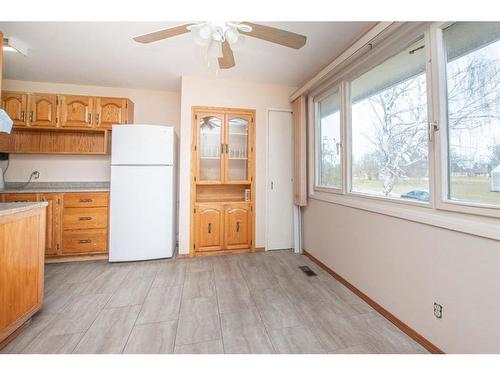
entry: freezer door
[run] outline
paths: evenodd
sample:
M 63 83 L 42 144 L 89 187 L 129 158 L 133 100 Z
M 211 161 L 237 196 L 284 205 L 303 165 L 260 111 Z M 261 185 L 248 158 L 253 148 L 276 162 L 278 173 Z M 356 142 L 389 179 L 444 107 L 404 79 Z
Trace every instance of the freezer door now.
M 111 166 L 110 236 L 110 249 L 109 258 L 110 262 L 154 259 L 172 257 L 175 244 L 175 221 L 173 207 L 175 201 L 173 194 L 173 167 L 167 166 Z
M 174 131 L 172 127 L 153 125 L 114 125 L 112 128 L 112 155 L 111 160 L 112 165 L 173 165 L 174 151 Z

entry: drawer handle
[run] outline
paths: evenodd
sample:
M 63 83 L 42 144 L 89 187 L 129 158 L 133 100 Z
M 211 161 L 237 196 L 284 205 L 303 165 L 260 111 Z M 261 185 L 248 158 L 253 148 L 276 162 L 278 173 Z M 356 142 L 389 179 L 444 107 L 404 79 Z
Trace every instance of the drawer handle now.
M 81 245 L 82 244 L 90 243 L 93 241 L 89 239 L 82 239 L 78 241 Z
M 208 223 L 208 232 L 210 235 L 211 231 L 211 223 Z
M 240 222 L 236 222 L 236 232 L 239 232 L 240 230 Z
M 82 203 L 90 202 L 94 201 L 92 199 L 88 198 L 81 198 L 79 201 Z
M 85 221 L 92 220 L 92 217 L 79 217 L 79 219 L 77 220 L 81 221 Z

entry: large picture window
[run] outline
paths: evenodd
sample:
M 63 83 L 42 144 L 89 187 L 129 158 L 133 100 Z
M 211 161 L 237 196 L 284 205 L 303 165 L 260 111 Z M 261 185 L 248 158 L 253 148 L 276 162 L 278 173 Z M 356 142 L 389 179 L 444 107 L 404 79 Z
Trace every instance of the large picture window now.
M 424 39 L 412 44 L 402 51 L 351 82 L 351 153 L 352 157 L 351 180 L 352 192 L 422 202 L 429 202 L 428 134 Z
M 447 27 L 443 32 L 446 58 L 447 110 L 448 142 L 448 199 L 461 202 L 500 205 L 500 22 L 459 22 Z
M 318 128 L 317 137 L 318 161 L 317 186 L 338 189 L 342 189 L 341 172 L 341 133 L 340 110 L 340 95 L 338 90 L 318 102 Z

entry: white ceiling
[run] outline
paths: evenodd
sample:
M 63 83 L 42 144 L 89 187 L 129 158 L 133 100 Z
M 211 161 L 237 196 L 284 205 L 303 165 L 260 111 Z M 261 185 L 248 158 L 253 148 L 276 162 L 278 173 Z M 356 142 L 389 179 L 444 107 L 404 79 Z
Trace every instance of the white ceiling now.
M 184 23 L 177 22 L 0 22 L 0 29 L 6 37 L 15 37 L 28 45 L 29 52 L 27 57 L 9 52 L 4 52 L 4 78 L 22 80 L 82 84 L 116 87 L 142 88 L 168 90 L 179 90 L 181 75 L 192 75 L 206 77 L 215 77 L 215 70 L 207 68 L 204 49 L 193 42 L 189 34 L 145 45 L 134 42 L 131 37 Z M 261 22 L 264 24 L 307 35 L 307 45 L 298 51 L 249 37 L 234 51 L 236 67 L 219 73 L 222 78 L 296 86 L 314 74 L 339 54 L 356 39 L 376 23 L 370 22 Z

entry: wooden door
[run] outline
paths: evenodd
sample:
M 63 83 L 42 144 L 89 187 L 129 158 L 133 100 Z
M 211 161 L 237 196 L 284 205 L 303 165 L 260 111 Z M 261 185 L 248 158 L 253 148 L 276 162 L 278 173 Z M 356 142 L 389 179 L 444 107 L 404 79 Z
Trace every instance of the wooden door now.
M 195 242 L 194 247 L 196 252 L 218 251 L 223 249 L 223 228 L 224 224 L 223 220 L 224 214 L 224 206 L 219 204 L 202 204 L 196 205 L 195 212 Z
M 33 127 L 57 127 L 57 96 L 52 94 L 30 94 L 29 107 L 30 105 L 29 120 L 29 125 Z
M 25 93 L 11 92 L 3 91 L 2 94 L 2 107 L 13 121 L 13 126 L 28 126 L 28 95 Z
M 252 236 L 251 225 L 252 211 L 251 204 L 242 203 L 226 204 L 224 213 L 225 219 L 224 229 L 225 235 L 224 244 L 224 248 L 228 250 L 235 249 L 250 249 L 252 245 L 251 240 Z
M 60 110 L 60 126 L 64 128 L 87 128 L 92 126 L 94 98 L 86 96 L 77 96 L 66 95 L 62 96 L 59 96 Z
M 224 114 L 219 113 L 199 112 L 195 114 L 195 122 L 196 122 L 193 146 L 194 146 L 193 154 L 196 159 L 195 167 L 196 169 L 195 178 L 197 183 L 202 184 L 219 184 L 223 182 L 224 170 L 224 158 L 222 157 L 224 144 Z
M 225 167 L 224 174 L 224 183 L 229 184 L 250 184 L 252 176 L 251 174 L 253 159 L 253 117 L 247 114 L 230 113 L 226 115 L 225 128 L 225 132 L 224 163 Z
M 62 194 L 54 193 L 44 193 L 39 195 L 39 200 L 48 202 L 46 213 L 46 237 L 45 256 L 51 256 L 60 255 L 61 233 L 62 229 L 61 220 L 62 199 L 61 198 Z
M 99 128 L 106 129 L 111 129 L 114 124 L 127 124 L 127 100 L 118 98 L 104 98 L 98 97 L 95 101 L 95 117 L 94 126 Z

